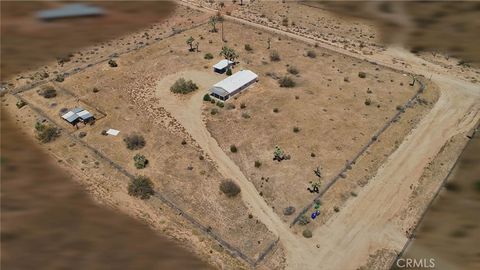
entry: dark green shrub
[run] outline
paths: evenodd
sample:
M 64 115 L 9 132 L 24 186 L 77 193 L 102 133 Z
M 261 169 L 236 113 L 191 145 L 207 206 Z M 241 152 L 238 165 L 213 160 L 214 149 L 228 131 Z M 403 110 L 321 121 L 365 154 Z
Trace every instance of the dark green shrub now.
M 241 110 L 242 109 L 245 109 L 246 108 L 246 104 L 242 102 L 240 105 Z
M 246 51 L 252 51 L 253 49 L 250 44 L 245 44 L 244 48 L 245 48 Z
M 364 103 L 365 103 L 366 106 L 370 106 L 372 102 L 371 99 L 367 98 Z
M 205 57 L 203 58 L 208 60 L 213 59 L 213 55 L 211 53 L 207 53 L 203 56 Z
M 236 146 L 235 145 L 231 145 L 230 147 L 230 151 L 233 153 L 236 153 L 238 150 Z
M 276 51 L 271 51 L 270 56 L 270 60 L 273 62 L 277 62 L 281 60 L 278 52 Z
M 43 143 L 47 143 L 52 141 L 57 138 L 60 134 L 60 132 L 58 128 L 54 126 L 48 124 L 44 124 L 39 122 L 37 122 L 35 126 L 36 134 L 37 139 L 41 142 Z
M 359 72 L 358 75 L 360 78 L 366 78 L 366 73 L 364 72 Z
M 229 197 L 234 197 L 240 193 L 241 191 L 240 187 L 234 182 L 231 180 L 227 180 L 229 179 L 222 181 L 219 187 L 221 192 L 222 192 Z
M 198 89 L 198 86 L 190 80 L 186 81 L 184 78 L 180 78 L 170 87 L 171 92 L 176 93 L 187 94 L 194 91 Z
M 218 107 L 223 108 L 225 106 L 223 102 L 219 101 L 217 101 L 216 104 Z
M 116 67 L 119 65 L 112 59 L 108 61 L 109 66 L 112 67 Z
M 140 199 L 144 200 L 150 198 L 150 196 L 154 195 L 153 184 L 149 178 L 145 176 L 137 176 L 129 183 L 128 190 L 128 194 L 134 197 L 140 198 Z
M 278 113 L 279 111 L 279 109 L 278 108 L 274 108 L 273 111 L 274 113 Z
M 287 69 L 288 73 L 293 74 L 291 75 L 295 75 L 299 74 L 299 72 L 297 68 L 293 66 L 289 66 Z
M 307 56 L 311 58 L 316 58 L 316 54 L 315 51 L 311 50 L 307 51 Z
M 203 96 L 203 101 L 210 101 L 211 99 L 211 97 L 208 93 Z
M 229 69 L 227 69 L 226 74 L 227 76 L 231 76 L 232 75 L 232 71 L 229 67 Z
M 40 96 L 44 96 L 42 97 L 49 99 L 47 98 L 52 98 L 57 96 L 57 91 L 51 86 L 45 86 L 38 92 Z
M 285 76 L 279 79 L 279 83 L 280 87 L 290 88 L 295 86 L 296 85 L 295 81 L 291 78 L 287 76 Z
M 300 132 L 300 128 L 295 126 L 294 128 L 293 126 L 293 132 L 296 133 Z
M 133 158 L 135 167 L 138 169 L 142 169 L 146 167 L 148 163 L 148 161 L 144 155 L 136 154 Z
M 137 150 L 142 148 L 145 146 L 146 142 L 143 136 L 134 133 L 129 135 L 124 138 L 124 142 L 125 142 L 128 149 L 133 150 Z
M 308 224 L 309 222 L 308 218 L 304 215 L 302 215 L 298 220 L 298 224 L 304 226 Z
M 302 235 L 306 238 L 310 238 L 312 237 L 312 233 L 309 229 L 305 229 L 302 233 Z
M 16 103 L 16 107 L 19 109 L 23 107 L 27 104 L 26 102 L 22 100 L 18 100 Z
M 257 168 L 261 167 L 262 163 L 260 161 L 256 160 L 254 163 L 254 166 Z

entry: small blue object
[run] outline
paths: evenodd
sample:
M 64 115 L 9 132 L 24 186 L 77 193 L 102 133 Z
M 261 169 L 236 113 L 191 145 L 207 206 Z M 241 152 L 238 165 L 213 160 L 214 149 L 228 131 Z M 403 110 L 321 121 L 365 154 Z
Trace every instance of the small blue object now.
M 317 212 L 313 212 L 311 215 L 311 218 L 314 219 L 317 217 Z

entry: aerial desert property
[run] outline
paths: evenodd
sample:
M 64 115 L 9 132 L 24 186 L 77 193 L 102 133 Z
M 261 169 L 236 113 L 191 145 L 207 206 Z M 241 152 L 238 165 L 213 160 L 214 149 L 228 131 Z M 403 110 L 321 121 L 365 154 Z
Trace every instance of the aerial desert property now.
M 401 266 L 398 260 L 416 235 L 416 230 L 435 197 L 442 191 L 458 157 L 475 133 L 480 119 L 480 71 L 474 48 L 451 50 L 449 43 L 434 49 L 425 39 L 420 45 L 411 40 L 419 30 L 411 29 L 386 38 L 385 29 L 395 24 L 413 27 L 417 21 L 409 12 L 408 3 L 395 2 L 389 6 L 369 4 L 368 11 L 379 16 L 353 16 L 341 6 L 299 1 L 211 1 L 189 0 L 173 2 L 160 20 L 144 16 L 145 25 L 112 37 L 62 51 L 62 56 L 40 59 L 30 66 L 2 64 L 2 76 L 2 112 L 15 124 L 15 128 L 36 143 L 49 157 L 55 168 L 67 174 L 101 207 L 116 211 L 146 224 L 156 235 L 168 238 L 214 269 L 388 269 Z M 39 7 L 40 13 L 24 13 L 25 20 L 38 21 L 38 27 L 63 27 L 70 19 L 79 24 L 105 20 L 112 24 L 129 16 L 101 1 L 99 5 L 54 3 Z

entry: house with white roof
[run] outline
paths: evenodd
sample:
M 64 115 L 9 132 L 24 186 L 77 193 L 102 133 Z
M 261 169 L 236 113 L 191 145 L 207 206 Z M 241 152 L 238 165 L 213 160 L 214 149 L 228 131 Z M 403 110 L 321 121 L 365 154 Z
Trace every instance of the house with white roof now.
M 235 62 L 225 59 L 224 59 L 213 65 L 213 68 L 214 72 L 221 73 L 223 73 L 227 71 L 231 66 Z
M 257 81 L 258 77 L 255 73 L 249 70 L 241 70 L 219 82 L 214 85 L 210 90 L 210 95 L 221 100 L 225 101 L 225 100 L 248 87 L 250 85 Z
M 85 124 L 94 120 L 96 118 L 90 112 L 82 108 L 74 108 L 61 116 L 64 120 L 73 125 L 75 125 L 79 123 L 80 122 L 85 123 Z

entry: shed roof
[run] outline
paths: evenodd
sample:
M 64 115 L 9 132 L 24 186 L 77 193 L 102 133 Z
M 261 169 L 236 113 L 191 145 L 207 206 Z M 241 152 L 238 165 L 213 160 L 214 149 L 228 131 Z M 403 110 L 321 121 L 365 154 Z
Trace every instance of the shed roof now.
M 230 61 L 226 59 L 224 59 L 220 61 L 214 65 L 213 64 L 213 68 L 217 69 L 221 69 L 219 70 L 226 68 L 230 65 L 234 63 L 235 62 Z
M 249 70 L 242 70 L 238 72 L 237 72 L 214 85 L 213 88 L 220 88 L 230 94 L 231 93 L 237 90 L 243 86 L 254 80 L 256 80 L 258 77 L 255 73 Z
M 90 112 L 86 110 L 83 110 L 79 112 L 78 111 L 77 115 L 84 120 L 88 119 L 94 116 L 90 113 Z
M 80 117 L 77 114 L 71 111 L 68 112 L 61 116 L 63 117 L 62 118 L 64 119 L 70 123 L 71 123 L 78 119 Z
M 103 15 L 104 13 L 103 9 L 101 8 L 88 5 L 79 3 L 80 4 L 68 4 L 58 8 L 46 10 L 41 11 L 37 13 L 37 18 L 45 20 L 50 19 L 54 19 L 70 17 L 87 16 L 99 15 Z

